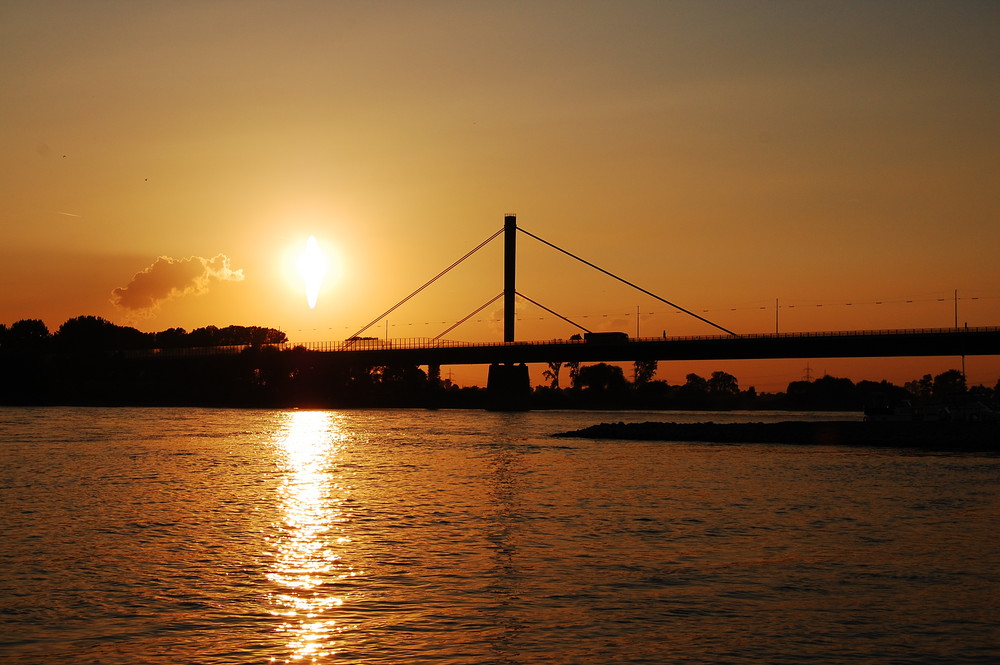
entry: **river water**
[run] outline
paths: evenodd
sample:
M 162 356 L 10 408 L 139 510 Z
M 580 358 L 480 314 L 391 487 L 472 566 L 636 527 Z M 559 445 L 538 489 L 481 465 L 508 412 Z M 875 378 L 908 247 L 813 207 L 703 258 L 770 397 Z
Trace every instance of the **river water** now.
M 1000 457 L 883 449 L 553 439 L 549 434 L 607 421 L 785 420 L 781 414 L 529 412 L 386 410 L 331 411 L 162 409 L 1 408 L 0 418 L 0 663 L 508 663 L 872 663 L 1000 663 Z

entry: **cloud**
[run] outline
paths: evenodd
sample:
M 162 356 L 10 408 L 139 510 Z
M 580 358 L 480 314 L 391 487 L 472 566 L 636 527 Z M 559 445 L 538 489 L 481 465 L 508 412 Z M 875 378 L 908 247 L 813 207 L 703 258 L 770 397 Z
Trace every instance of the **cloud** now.
M 206 293 L 212 280 L 223 281 L 242 281 L 244 277 L 243 270 L 231 270 L 229 258 L 221 253 L 210 259 L 194 256 L 184 259 L 176 259 L 162 255 L 149 267 L 134 275 L 128 285 L 112 290 L 111 302 L 118 307 L 133 311 L 152 310 L 165 300 L 186 295 Z

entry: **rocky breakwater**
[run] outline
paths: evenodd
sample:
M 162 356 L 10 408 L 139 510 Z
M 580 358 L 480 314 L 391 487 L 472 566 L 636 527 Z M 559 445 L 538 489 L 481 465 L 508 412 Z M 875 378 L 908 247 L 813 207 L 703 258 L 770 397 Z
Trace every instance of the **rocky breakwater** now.
M 924 449 L 928 450 L 1000 452 L 1000 422 L 947 422 L 783 421 L 771 423 L 717 423 L 711 422 L 689 423 L 659 422 L 625 423 L 602 423 L 579 430 L 554 434 L 553 436 L 597 439 L 776 444 L 862 446 Z

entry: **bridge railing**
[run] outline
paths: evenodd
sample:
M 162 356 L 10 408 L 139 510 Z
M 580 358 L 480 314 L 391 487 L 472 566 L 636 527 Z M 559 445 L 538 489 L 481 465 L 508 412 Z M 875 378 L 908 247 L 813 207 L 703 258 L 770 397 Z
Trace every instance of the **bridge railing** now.
M 519 346 L 532 346 L 562 344 L 594 344 L 585 340 L 558 338 L 542 340 L 517 340 L 510 342 L 472 342 L 426 338 L 390 338 L 352 341 L 318 342 L 282 345 L 287 347 L 300 346 L 310 350 L 323 351 L 347 351 L 436 348 Z M 783 338 L 799 338 L 826 337 L 952 333 L 957 332 L 1000 332 L 1000 327 L 971 327 L 959 328 L 950 327 L 944 328 L 879 329 L 840 331 L 758 333 L 742 334 L 737 336 L 719 335 L 636 337 L 629 338 L 630 342 L 700 341 Z
M 533 346 L 595 344 L 584 340 L 560 339 L 514 341 L 510 342 L 474 342 L 417 337 L 413 338 L 367 339 L 316 342 L 269 344 L 258 346 L 280 351 L 301 348 L 309 351 L 326 352 L 376 351 L 440 348 L 474 348 L 508 346 Z M 630 338 L 628 343 L 661 342 L 721 341 L 735 341 L 753 339 L 794 339 L 828 337 L 960 333 L 1000 333 L 1000 326 L 988 327 L 887 329 L 772 333 L 753 333 L 736 336 L 723 335 L 636 337 Z M 223 346 L 124 351 L 127 356 L 163 356 L 167 357 L 192 356 L 231 355 L 240 353 L 251 347 L 250 345 Z
M 696 336 L 677 336 L 630 338 L 630 341 L 644 342 L 649 341 L 680 341 L 765 339 L 865 336 L 902 335 L 913 334 L 973 333 L 993 333 L 1000 332 L 1000 326 L 980 326 L 978 327 L 961 327 L 890 329 L 871 329 L 840 331 L 813 331 L 766 333 L 751 333 L 734 336 L 724 335 Z

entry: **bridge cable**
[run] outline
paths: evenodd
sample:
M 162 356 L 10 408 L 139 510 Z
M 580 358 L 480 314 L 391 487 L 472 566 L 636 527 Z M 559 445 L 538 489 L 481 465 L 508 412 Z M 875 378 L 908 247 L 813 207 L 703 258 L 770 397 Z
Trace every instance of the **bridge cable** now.
M 348 340 L 358 336 L 377 323 L 443 276 L 504 232 L 503 227 L 491 236 L 471 250 L 459 259 L 440 272 L 434 277 L 379 316 L 348 338 Z
M 738 334 L 731 331 L 726 328 L 694 313 L 659 296 L 632 283 L 547 241 L 531 233 L 520 227 L 517 227 L 518 230 L 546 245 L 563 253 L 637 290 L 708 324 L 737 338 Z
M 462 319 L 457 322 L 450 327 L 433 338 L 432 339 L 436 341 L 448 333 L 461 325 L 487 307 L 503 297 L 504 293 L 502 292 L 494 297 Z
M 552 314 L 587 333 L 591 333 L 592 331 L 560 314 L 548 308 L 534 300 L 516 291 L 516 295 L 517 295 L 531 303 Z

